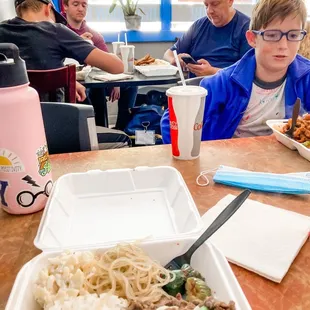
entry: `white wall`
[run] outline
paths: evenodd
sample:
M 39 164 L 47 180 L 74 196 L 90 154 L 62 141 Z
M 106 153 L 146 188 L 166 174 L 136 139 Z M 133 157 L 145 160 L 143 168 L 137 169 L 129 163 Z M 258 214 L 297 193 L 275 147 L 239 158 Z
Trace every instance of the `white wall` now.
M 15 17 L 16 13 L 15 14 L 14 1 L 12 0 L 0 0 L 0 22 L 4 20 L 9 19 Z

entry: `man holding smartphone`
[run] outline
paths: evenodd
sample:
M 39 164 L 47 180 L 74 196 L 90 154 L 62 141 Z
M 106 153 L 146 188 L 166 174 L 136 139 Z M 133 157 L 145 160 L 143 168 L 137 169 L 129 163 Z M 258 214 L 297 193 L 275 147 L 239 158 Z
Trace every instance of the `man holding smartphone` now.
M 230 66 L 240 59 L 250 48 L 247 42 L 245 34 L 249 28 L 250 18 L 232 7 L 234 0 L 203 0 L 206 10 L 206 16 L 196 21 L 182 37 L 169 49 L 165 53 L 164 58 L 172 64 L 175 65 L 173 50 L 177 51 L 178 57 L 183 68 L 188 68 L 191 73 L 190 76 L 203 76 L 212 75 L 222 68 Z M 193 62 L 190 58 L 193 58 Z

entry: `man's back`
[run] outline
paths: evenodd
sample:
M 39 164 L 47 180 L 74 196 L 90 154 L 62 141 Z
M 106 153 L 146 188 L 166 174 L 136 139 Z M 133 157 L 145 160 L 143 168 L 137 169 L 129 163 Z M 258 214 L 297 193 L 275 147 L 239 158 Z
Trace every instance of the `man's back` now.
M 95 48 L 63 25 L 49 22 L 27 22 L 20 18 L 16 17 L 16 18 L 6 21 L 0 24 L 0 42 L 7 42 L 16 44 L 19 48 L 21 57 L 26 61 L 27 69 L 38 70 L 45 70 L 58 68 L 62 67 L 64 58 L 73 58 L 82 63 L 83 63 L 92 50 Z

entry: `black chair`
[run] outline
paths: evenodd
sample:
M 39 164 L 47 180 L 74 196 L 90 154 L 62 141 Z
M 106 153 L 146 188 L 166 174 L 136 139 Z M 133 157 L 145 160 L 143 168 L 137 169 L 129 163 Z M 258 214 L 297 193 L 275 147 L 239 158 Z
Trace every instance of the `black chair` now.
M 186 84 L 186 85 L 199 86 L 201 81 L 204 77 L 205 76 L 198 76 L 200 77 L 196 77 L 188 79 L 185 80 Z M 182 82 L 180 81 L 176 84 L 178 84 L 178 86 L 182 85 Z
M 41 105 L 45 130 L 49 152 L 51 154 L 75 152 L 83 151 L 98 150 L 98 141 L 94 116 L 94 111 L 92 106 L 77 104 L 60 103 L 42 102 Z

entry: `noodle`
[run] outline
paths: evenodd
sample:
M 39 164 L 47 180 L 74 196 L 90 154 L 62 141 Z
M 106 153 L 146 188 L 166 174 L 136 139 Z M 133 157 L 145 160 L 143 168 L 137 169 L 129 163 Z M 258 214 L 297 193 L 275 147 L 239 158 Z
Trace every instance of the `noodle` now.
M 65 298 L 74 292 L 75 296 L 82 296 L 86 294 L 96 294 L 99 296 L 103 293 L 117 296 L 132 301 L 156 303 L 164 296 L 170 296 L 161 288 L 175 279 L 175 275 L 150 258 L 141 248 L 134 244 L 122 244 L 108 250 L 104 253 L 95 255 L 90 252 L 63 253 L 58 257 L 50 259 L 50 265 L 41 271 L 35 285 L 35 289 L 34 293 L 37 301 L 44 307 L 48 304 L 51 304 L 60 298 Z
M 167 270 L 147 256 L 142 249 L 135 245 L 131 244 L 124 245 L 119 245 L 109 250 L 101 255 L 95 265 L 96 271 L 91 278 L 86 278 L 86 285 L 90 287 L 99 294 L 108 290 L 110 294 L 114 294 L 120 297 L 135 301 L 138 300 L 141 302 L 157 302 L 165 293 L 161 288 L 172 280 L 172 274 Z M 92 286 L 92 280 L 96 278 L 96 286 Z

